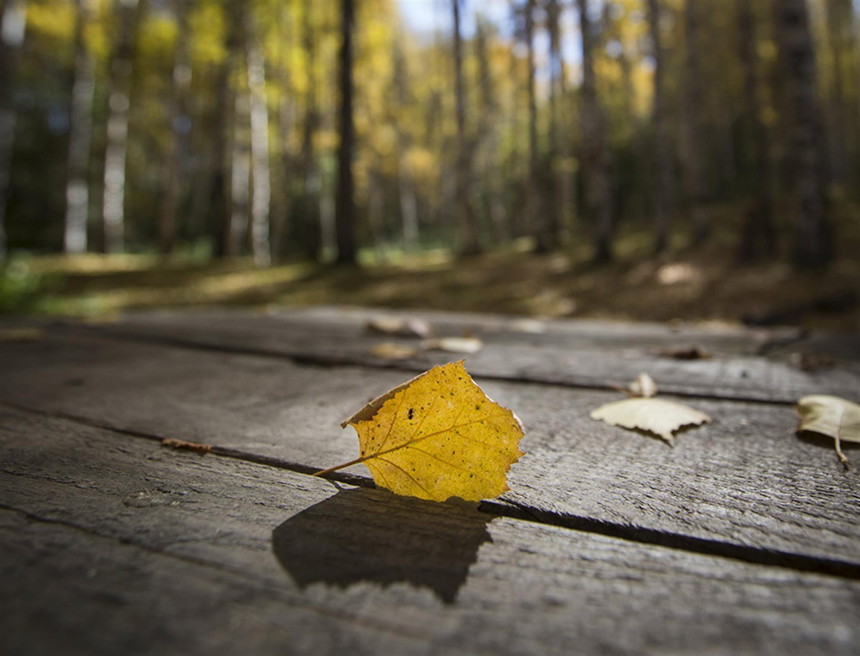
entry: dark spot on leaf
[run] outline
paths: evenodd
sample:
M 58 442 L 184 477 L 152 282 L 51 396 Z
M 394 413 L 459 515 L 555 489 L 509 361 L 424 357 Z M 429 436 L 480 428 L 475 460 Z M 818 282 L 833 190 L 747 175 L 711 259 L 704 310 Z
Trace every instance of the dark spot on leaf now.
M 413 419 L 414 413 L 414 409 L 410 407 L 408 411 L 408 419 Z

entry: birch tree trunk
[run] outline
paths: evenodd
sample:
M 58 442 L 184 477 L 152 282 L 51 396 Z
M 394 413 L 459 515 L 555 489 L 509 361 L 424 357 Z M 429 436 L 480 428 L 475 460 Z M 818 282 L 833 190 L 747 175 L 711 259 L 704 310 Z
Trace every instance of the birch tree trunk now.
M 7 241 L 5 225 L 8 204 L 16 120 L 13 92 L 14 71 L 16 54 L 25 37 L 27 0 L 3 0 L 0 10 L 0 90 L 0 165 L 0 265 L 5 261 L 7 254 Z
M 351 265 L 356 263 L 354 188 L 352 169 L 354 138 L 353 99 L 353 42 L 354 4 L 353 0 L 341 0 L 341 32 L 342 40 L 339 56 L 340 94 L 339 127 L 340 141 L 338 155 L 338 183 L 336 199 L 335 216 L 337 255 L 337 263 L 341 265 Z
M 495 243 L 503 243 L 509 236 L 505 227 L 505 210 L 502 191 L 499 183 L 502 177 L 499 163 L 500 151 L 498 123 L 500 119 L 490 64 L 490 53 L 488 45 L 488 28 L 486 20 L 480 19 L 476 25 L 475 44 L 479 78 L 477 83 L 481 96 L 481 105 L 479 119 L 479 150 L 481 154 L 480 165 L 482 181 L 481 186 L 482 208 Z
M 786 154 L 789 176 L 790 214 L 795 227 L 793 256 L 795 265 L 801 268 L 823 267 L 831 261 L 833 253 L 832 230 L 826 193 L 827 179 L 826 161 L 823 145 L 823 122 L 816 89 L 816 63 L 806 0 L 780 0 L 774 4 L 774 16 L 784 77 L 785 109 L 787 115 Z
M 595 248 L 594 257 L 596 263 L 605 263 L 612 259 L 612 242 L 613 223 L 608 151 L 605 133 L 605 118 L 597 97 L 593 57 L 594 39 L 588 11 L 588 0 L 578 0 L 582 46 L 582 60 L 583 78 L 581 92 L 582 165 L 586 188 L 586 202 L 589 219 L 593 227 Z
M 652 114 L 654 137 L 653 151 L 656 182 L 654 190 L 655 200 L 655 252 L 660 253 L 667 247 L 668 243 L 671 216 L 674 212 L 674 196 L 669 127 L 666 115 L 665 96 L 665 59 L 662 44 L 660 23 L 661 19 L 660 0 L 648 0 L 648 11 L 649 29 L 655 66 L 654 73 L 654 96 Z
M 399 119 L 396 128 L 397 137 L 398 185 L 401 224 L 404 248 L 405 252 L 413 252 L 417 249 L 419 239 L 418 210 L 413 178 L 408 157 L 410 141 Z M 397 34 L 394 56 L 394 77 L 395 91 L 400 107 L 406 107 L 409 101 L 409 84 L 405 56 L 401 44 L 402 34 Z
M 163 254 L 170 254 L 174 248 L 177 226 L 177 215 L 180 195 L 184 155 L 187 150 L 191 123 L 188 113 L 188 96 L 191 79 L 191 70 L 188 40 L 186 36 L 188 25 L 187 17 L 189 0 L 174 0 L 173 5 L 177 23 L 177 40 L 175 48 L 172 81 L 172 90 L 169 109 L 169 114 L 171 125 L 170 138 L 167 149 L 167 161 L 163 183 L 164 193 L 159 220 L 159 233 L 160 249 Z
M 94 88 L 94 65 L 85 40 L 85 30 L 93 9 L 93 0 L 76 0 L 76 19 L 74 33 L 74 55 L 75 61 L 74 78 L 71 97 L 70 128 L 66 191 L 66 204 L 64 228 L 64 253 L 84 253 L 87 249 L 87 232 L 89 201 L 89 189 L 88 174 L 92 135 L 92 115 Z
M 453 18 L 456 109 L 456 118 L 458 145 L 458 151 L 456 171 L 456 202 L 460 235 L 460 254 L 466 256 L 476 255 L 480 252 L 475 215 L 472 206 L 470 196 L 471 179 L 470 150 L 467 140 L 465 125 L 465 94 L 462 67 L 462 41 L 460 29 L 460 0 L 452 0 Z
M 117 39 L 110 61 L 108 115 L 104 170 L 104 186 L 102 212 L 105 251 L 111 253 L 123 251 L 125 239 L 125 211 L 126 163 L 134 54 L 136 49 L 138 26 L 147 0 L 124 0 L 115 4 L 119 22 Z
M 256 24 L 252 9 L 248 7 L 247 53 L 246 54 L 250 107 L 252 175 L 251 240 L 255 264 L 260 267 L 267 267 L 271 261 L 270 228 L 270 212 L 271 190 L 268 133 L 268 116 L 264 59 Z

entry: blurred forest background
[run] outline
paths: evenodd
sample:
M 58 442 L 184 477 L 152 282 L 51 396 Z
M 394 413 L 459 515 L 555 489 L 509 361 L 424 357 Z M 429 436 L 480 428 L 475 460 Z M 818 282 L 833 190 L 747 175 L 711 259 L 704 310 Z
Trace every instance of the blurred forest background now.
M 742 320 L 754 323 L 801 323 L 808 319 L 857 330 L 860 257 L 860 2 L 835 0 L 0 0 L 0 311 L 103 314 L 132 307 L 210 303 L 275 304 L 333 302 L 561 315 Z

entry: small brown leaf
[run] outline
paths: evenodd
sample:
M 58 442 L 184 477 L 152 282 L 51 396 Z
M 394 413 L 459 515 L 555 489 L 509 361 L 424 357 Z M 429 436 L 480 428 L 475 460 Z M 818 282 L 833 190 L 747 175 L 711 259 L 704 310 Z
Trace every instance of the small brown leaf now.
M 44 335 L 44 329 L 33 327 L 18 327 L 16 328 L 9 328 L 0 330 L 0 342 L 14 342 L 37 341 L 41 340 Z
M 711 359 L 711 355 L 699 346 L 679 346 L 675 347 L 669 347 L 658 349 L 657 354 L 663 357 L 681 360 L 688 360 Z
M 176 449 L 192 451 L 203 454 L 210 452 L 213 445 L 192 442 L 171 438 L 166 438 L 161 441 L 162 446 L 169 447 Z
M 836 451 L 840 461 L 847 467 L 848 461 L 841 449 L 841 441 L 860 443 L 860 405 L 836 396 L 826 395 L 808 395 L 798 401 L 795 408 L 799 421 L 796 433 L 807 431 L 823 435 L 834 439 Z

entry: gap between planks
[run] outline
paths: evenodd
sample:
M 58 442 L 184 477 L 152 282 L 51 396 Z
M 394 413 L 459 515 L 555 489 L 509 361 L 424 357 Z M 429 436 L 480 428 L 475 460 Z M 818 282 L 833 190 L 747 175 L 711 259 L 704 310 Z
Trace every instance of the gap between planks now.
M 100 338 L 201 351 L 260 357 L 268 357 L 288 361 L 298 365 L 328 368 L 351 366 L 415 373 L 421 371 L 407 361 L 385 360 L 366 360 L 345 356 L 336 356 L 308 353 L 303 355 L 282 352 L 266 348 L 220 344 L 205 343 L 181 337 L 149 334 L 125 330 L 121 332 L 106 328 L 89 326 L 84 328 L 88 335 Z M 477 379 L 491 380 L 523 384 L 606 391 L 617 391 L 617 383 L 590 383 L 534 377 L 527 377 L 486 372 L 473 376 Z M 692 392 L 676 389 L 661 390 L 661 396 L 737 402 L 792 407 L 797 401 L 777 398 L 766 399 L 734 394 L 708 393 L 700 391 Z M 65 328 L 79 328 L 73 324 L 60 324 Z
M 653 545 L 703 555 L 717 557 L 754 564 L 856 580 L 860 580 L 860 564 L 839 559 L 827 559 L 783 550 L 767 549 L 608 521 L 582 516 L 543 510 L 502 498 L 495 500 L 483 500 L 478 505 L 477 510 L 495 517 L 505 517 L 587 533 L 616 538 L 635 543 Z M 113 425 L 68 413 L 33 408 L 25 405 L 0 401 L 0 406 L 11 408 L 33 415 L 52 417 L 130 437 L 162 443 L 165 437 L 147 432 L 120 428 Z M 208 454 L 286 470 L 302 475 L 312 476 L 319 468 L 278 458 L 247 452 L 240 449 L 212 445 Z M 343 472 L 333 472 L 322 477 L 334 484 L 341 483 L 368 488 L 376 488 L 371 478 Z

